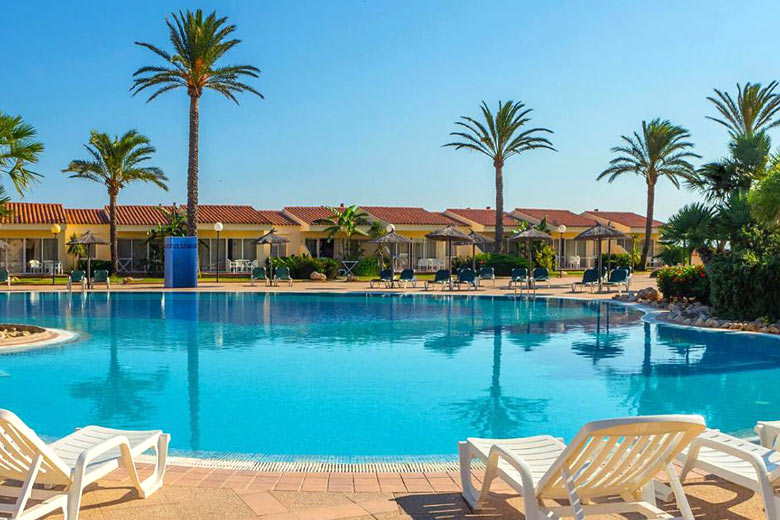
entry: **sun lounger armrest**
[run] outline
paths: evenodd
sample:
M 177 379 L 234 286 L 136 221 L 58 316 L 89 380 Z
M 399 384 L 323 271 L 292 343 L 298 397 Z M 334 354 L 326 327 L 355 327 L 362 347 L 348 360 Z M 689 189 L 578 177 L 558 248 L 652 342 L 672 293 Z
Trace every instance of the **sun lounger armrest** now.
M 768 486 L 771 490 L 771 485 L 769 481 L 767 467 L 763 459 L 755 453 L 731 445 L 715 439 L 700 436 L 692 441 L 689 448 L 683 475 L 693 467 L 698 456 L 698 452 L 701 447 L 707 447 L 738 458 L 752 465 L 756 472 L 758 479 L 762 486 Z
M 525 490 L 535 490 L 531 471 L 529 466 L 524 460 L 509 452 L 497 445 L 493 445 L 490 449 L 489 454 L 488 466 L 492 465 L 495 459 L 495 464 L 498 464 L 498 458 L 504 459 L 509 464 L 521 475 L 522 483 Z
M 76 469 L 77 474 L 83 474 L 83 470 L 97 457 L 119 446 L 125 455 L 130 455 L 130 443 L 126 436 L 122 435 L 117 435 L 106 440 L 86 450 L 80 454 L 77 460 Z

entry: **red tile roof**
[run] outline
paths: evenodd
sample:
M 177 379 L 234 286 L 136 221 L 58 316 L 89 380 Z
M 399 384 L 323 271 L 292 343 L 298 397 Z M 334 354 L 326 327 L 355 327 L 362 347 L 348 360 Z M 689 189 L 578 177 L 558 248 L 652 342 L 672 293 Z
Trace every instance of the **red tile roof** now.
M 444 226 L 452 224 L 459 224 L 461 223 L 441 213 L 431 212 L 420 207 L 399 207 L 377 206 L 360 206 L 361 209 L 376 218 L 385 222 L 398 225 L 440 225 Z
M 290 225 L 287 221 L 276 217 L 271 219 L 267 212 L 260 212 L 250 206 L 242 205 L 207 205 L 198 206 L 198 221 L 202 224 L 221 222 L 227 224 L 272 225 Z M 173 206 L 137 205 L 117 205 L 117 225 L 151 226 L 165 223 L 165 218 L 159 207 L 170 210 Z M 186 211 L 186 206 L 178 206 L 182 211 Z
M 12 212 L 10 216 L 4 218 L 0 218 L 0 224 L 62 224 L 66 223 L 66 216 L 62 204 L 38 203 L 16 202 L 8 202 L 5 207 Z
M 478 224 L 486 226 L 495 226 L 495 221 L 496 211 L 493 209 L 482 209 L 460 208 L 458 209 L 448 209 L 447 212 L 463 217 Z M 508 214 L 504 212 L 503 222 L 504 226 L 516 226 L 519 224 L 518 220 L 513 218 Z
M 332 216 L 333 212 L 326 206 L 289 206 L 284 208 L 284 211 L 295 216 L 306 224 L 314 224 L 317 220 L 326 219 Z M 339 206 L 333 206 L 334 209 L 338 210 Z
M 107 211 L 103 209 L 75 209 L 65 208 L 64 211 L 67 223 L 70 224 L 93 225 L 108 224 L 109 220 Z
M 258 214 L 260 214 L 262 218 L 266 220 L 271 224 L 277 226 L 297 226 L 298 223 L 286 216 L 282 211 L 272 210 L 257 210 Z
M 583 215 L 591 214 L 613 222 L 633 228 L 644 228 L 646 224 L 646 217 L 640 215 L 632 212 L 606 211 L 588 211 L 583 213 Z M 652 227 L 658 227 L 664 224 L 662 222 L 657 220 L 653 220 Z
M 537 208 L 516 208 L 515 212 L 540 220 L 546 217 L 547 221 L 550 226 L 557 226 L 562 224 L 569 227 L 592 227 L 595 223 L 594 219 L 574 213 L 568 210 Z

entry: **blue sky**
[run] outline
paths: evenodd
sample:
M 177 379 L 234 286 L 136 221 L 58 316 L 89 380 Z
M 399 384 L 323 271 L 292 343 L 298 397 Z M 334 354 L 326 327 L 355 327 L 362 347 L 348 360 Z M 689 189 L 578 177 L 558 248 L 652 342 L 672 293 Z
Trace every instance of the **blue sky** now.
M 480 100 L 519 99 L 534 109 L 534 123 L 555 130 L 552 139 L 559 152 L 535 151 L 510 161 L 505 169 L 505 206 L 645 211 L 645 185 L 638 177 L 627 177 L 610 184 L 596 181 L 620 135 L 637 129 L 644 118 L 663 117 L 690 128 L 699 153 L 710 160 L 724 153 L 728 135 L 705 117 L 714 111 L 705 98 L 715 87 L 734 91 L 736 82 L 768 82 L 780 76 L 779 36 L 776 30 L 780 2 L 518 2 L 394 1 L 238 2 L 148 2 L 14 2 L 4 6 L 5 25 L 0 35 L 4 64 L 0 90 L 0 110 L 21 115 L 36 127 L 47 148 L 37 169 L 46 176 L 25 198 L 31 201 L 61 201 L 72 207 L 97 207 L 108 199 L 102 186 L 68 178 L 60 172 L 72 158 L 80 158 L 90 129 L 119 133 L 133 127 L 150 137 L 159 150 L 155 161 L 171 178 L 169 195 L 152 186 L 134 185 L 120 193 L 120 204 L 186 201 L 187 120 L 188 100 L 184 91 L 174 91 L 150 103 L 129 93 L 132 72 L 142 65 L 157 63 L 151 53 L 132 44 L 136 39 L 168 46 L 164 16 L 181 8 L 215 9 L 236 24 L 243 44 L 232 53 L 230 62 L 255 64 L 264 72 L 254 84 L 267 98 L 242 97 L 238 107 L 211 91 L 201 100 L 200 197 L 202 203 L 246 203 L 274 210 L 288 204 L 351 203 L 424 206 L 430 209 L 494 206 L 492 166 L 483 156 L 441 148 L 459 115 L 476 115 Z M 696 196 L 662 181 L 656 196 L 656 214 L 664 218 Z

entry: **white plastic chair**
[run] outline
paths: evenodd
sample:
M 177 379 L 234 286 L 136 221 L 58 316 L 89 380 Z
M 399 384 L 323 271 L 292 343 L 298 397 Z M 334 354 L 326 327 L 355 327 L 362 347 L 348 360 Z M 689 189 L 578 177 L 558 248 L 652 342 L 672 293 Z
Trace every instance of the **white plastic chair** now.
M 587 423 L 568 445 L 550 436 L 541 436 L 513 439 L 469 439 L 459 444 L 461 478 L 464 498 L 475 509 L 481 508 L 486 501 L 492 481 L 499 477 L 524 497 L 526 520 L 535 520 L 571 517 L 581 520 L 592 514 L 618 514 L 632 512 L 643 514 L 648 518 L 673 518 L 655 505 L 653 478 L 663 470 L 667 473 L 679 510 L 685 520 L 695 520 L 672 464 L 675 457 L 706 428 L 701 416 L 661 415 L 605 420 Z M 471 479 L 471 461 L 476 457 L 486 464 L 481 490 L 477 493 Z M 544 499 L 554 500 L 567 499 L 570 505 L 548 507 L 543 504 Z M 607 503 L 592 503 L 592 499 L 618 497 L 623 500 Z
M 46 444 L 20 419 L 10 411 L 0 409 L 0 480 L 16 480 L 22 483 L 20 487 L 4 485 L 0 486 L 0 495 L 12 499 L 13 503 L 0 503 L 0 515 L 9 515 L 12 520 L 35 520 L 59 509 L 63 510 L 65 520 L 77 520 L 84 488 L 121 466 L 129 472 L 132 483 L 141 498 L 146 498 L 162 486 L 170 436 L 160 431 L 127 431 L 91 426 L 83 428 L 50 444 Z M 157 453 L 155 470 L 147 479 L 141 481 L 135 467 L 134 458 L 153 448 Z M 33 488 L 35 484 L 49 486 L 65 486 L 62 490 Z M 30 500 L 36 501 L 35 505 L 29 505 Z
M 740 486 L 750 489 L 762 497 L 767 520 L 780 520 L 780 490 L 775 491 L 780 485 L 780 453 L 774 449 L 758 445 L 746 440 L 722 433 L 716 430 L 708 430 L 692 442 L 690 448 L 677 457 L 684 465 L 680 478 L 684 480 L 689 471 L 693 469 L 700 469 Z

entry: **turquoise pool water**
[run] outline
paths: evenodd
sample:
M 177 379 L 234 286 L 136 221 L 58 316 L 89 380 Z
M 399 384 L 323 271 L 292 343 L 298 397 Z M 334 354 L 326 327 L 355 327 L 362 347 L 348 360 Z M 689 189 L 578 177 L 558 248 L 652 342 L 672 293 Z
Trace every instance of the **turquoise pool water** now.
M 644 322 L 640 311 L 618 304 L 556 299 L 424 296 L 227 293 L 165 293 L 118 292 L 107 294 L 0 293 L 0 319 L 78 331 L 79 339 L 63 346 L 0 356 L 0 407 L 12 409 L 43 435 L 60 436 L 90 422 L 125 428 L 161 428 L 172 433 L 172 447 L 185 451 L 337 456 L 455 454 L 457 440 L 470 436 L 521 436 L 546 432 L 569 438 L 588 420 L 631 414 L 702 413 L 710 425 L 733 433 L 751 428 L 757 419 L 780 418 L 780 341 L 773 338 L 691 330 Z

